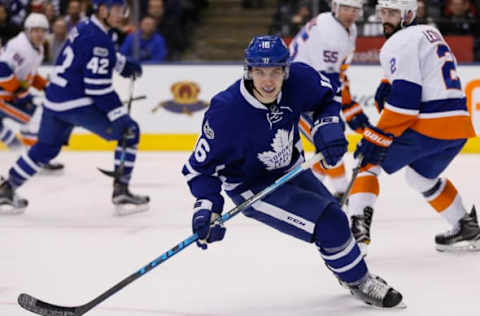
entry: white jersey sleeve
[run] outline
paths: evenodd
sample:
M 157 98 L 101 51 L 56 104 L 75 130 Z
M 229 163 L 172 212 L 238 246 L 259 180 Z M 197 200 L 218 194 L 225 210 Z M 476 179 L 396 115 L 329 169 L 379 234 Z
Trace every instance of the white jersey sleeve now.
M 326 73 L 339 73 L 341 65 L 351 61 L 355 47 L 355 43 L 357 35 L 357 30 L 355 24 L 348 30 L 336 19 L 330 11 L 319 15 L 311 20 L 295 37 L 290 46 L 290 51 L 293 61 L 306 63 L 318 71 L 322 71 Z
M 380 60 L 385 76 L 392 84 L 391 92 L 386 100 L 385 107 L 378 124 L 380 128 L 398 135 L 407 128 L 411 128 L 424 135 L 439 139 L 452 139 L 467 138 L 472 136 L 473 130 L 467 109 L 465 95 L 462 89 L 460 79 L 456 72 L 457 65 L 456 60 L 448 45 L 441 34 L 436 28 L 426 25 L 416 25 L 402 29 L 389 38 L 382 48 L 380 55 Z

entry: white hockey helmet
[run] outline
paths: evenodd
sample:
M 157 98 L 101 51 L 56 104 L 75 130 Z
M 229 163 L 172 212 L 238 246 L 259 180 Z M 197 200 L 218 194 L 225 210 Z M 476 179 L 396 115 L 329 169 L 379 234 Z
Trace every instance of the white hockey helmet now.
M 396 9 L 400 11 L 401 15 L 401 27 L 406 26 L 406 21 L 408 17 L 408 13 L 412 11 L 412 17 L 410 23 L 415 19 L 417 10 L 417 0 L 378 0 L 377 11 L 383 8 Z
M 33 13 L 29 14 L 25 21 L 24 26 L 25 29 L 29 30 L 33 28 L 41 28 L 47 30 L 49 29 L 49 23 L 45 15 L 44 14 L 36 13 Z
M 332 9 L 335 4 L 337 7 L 341 5 L 349 6 L 357 8 L 362 9 L 364 4 L 364 0 L 332 0 Z

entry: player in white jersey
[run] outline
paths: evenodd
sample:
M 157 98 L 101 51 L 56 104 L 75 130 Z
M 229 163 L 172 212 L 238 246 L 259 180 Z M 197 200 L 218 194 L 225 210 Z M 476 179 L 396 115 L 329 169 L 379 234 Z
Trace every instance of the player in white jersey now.
M 424 197 L 429 204 L 452 226 L 452 230 L 435 237 L 436 248 L 440 251 L 465 250 L 480 250 L 480 230 L 474 206 L 469 214 L 464 207 L 460 195 L 450 180 L 439 176 L 461 150 L 468 138 L 475 136 L 470 115 L 467 109 L 465 95 L 456 72 L 456 59 L 441 34 L 436 28 L 426 25 L 416 25 L 415 18 L 417 4 L 416 0 L 379 0 L 378 7 L 387 40 L 381 49 L 380 58 L 385 77 L 391 84 L 382 83 L 376 94 L 379 107 L 382 112 L 376 127 L 367 127 L 354 157 L 363 156 L 363 167 L 353 186 L 349 201 L 349 207 L 352 213 L 352 230 L 358 242 L 366 244 L 370 242 L 370 228 L 373 212 L 373 207 L 379 192 L 378 176 L 383 168 L 389 174 L 405 167 L 407 183 Z
M 47 80 L 37 73 L 44 57 L 43 44 L 45 40 L 45 34 L 48 30 L 49 24 L 44 14 L 32 13 L 25 19 L 24 31 L 9 41 L 0 52 L 0 141 L 9 148 L 14 149 L 20 147 L 22 142 L 17 138 L 14 131 L 3 123 L 4 119 L 8 118 L 22 125 L 20 131 L 24 145 L 31 146 L 37 141 L 38 131 L 42 108 L 33 103 L 33 97 L 30 91 L 30 86 L 43 91 L 47 84 Z M 55 163 L 42 164 L 43 170 L 56 171 L 63 169 L 63 165 Z
M 332 0 L 332 12 L 321 13 L 310 21 L 296 36 L 289 47 L 293 61 L 306 63 L 329 78 L 330 82 L 338 88 L 338 97 L 341 97 L 342 111 L 344 118 L 351 129 L 361 133 L 368 122 L 368 118 L 364 114 L 360 105 L 351 98 L 349 87 L 349 82 L 345 73 L 352 59 L 355 48 L 357 33 L 355 22 L 362 12 L 363 0 Z M 314 166 L 314 174 L 322 180 L 328 175 L 336 192 L 336 197 L 340 199 L 348 186 L 344 163 L 340 162 L 337 166 L 325 170 L 319 163 Z M 313 143 L 310 131 L 313 123 L 310 115 L 306 114 L 300 118 L 300 129 L 309 141 Z

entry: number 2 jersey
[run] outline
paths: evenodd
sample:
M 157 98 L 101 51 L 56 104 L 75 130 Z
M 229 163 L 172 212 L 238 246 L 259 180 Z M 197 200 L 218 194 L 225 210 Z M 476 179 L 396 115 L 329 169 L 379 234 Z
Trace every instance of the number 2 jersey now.
M 197 199 L 199 207 L 210 209 L 218 213 L 222 212 L 224 200 L 220 194 L 222 187 L 229 194 L 241 193 L 255 186 L 268 185 L 278 178 L 304 161 L 303 147 L 299 136 L 298 123 L 301 112 L 316 111 L 320 114 L 339 116 L 340 104 L 334 100 L 334 93 L 328 80 L 306 64 L 300 63 L 291 63 L 289 77 L 284 83 L 276 103 L 268 107 L 259 102 L 248 90 L 248 81 L 240 80 L 212 98 L 211 104 L 204 116 L 201 135 L 197 141 L 195 149 L 182 170 L 192 193 Z
M 385 106 L 377 126 L 387 132 L 399 135 L 408 128 L 428 137 L 447 140 L 467 138 L 475 136 L 470 116 L 466 104 L 466 98 L 456 71 L 457 64 L 454 56 L 441 34 L 436 28 L 426 25 L 414 25 L 398 31 L 387 40 L 381 49 L 380 58 L 385 77 L 392 83 L 391 91 L 385 102 Z
M 90 19 L 82 22 L 70 31 L 67 41 L 64 45 L 57 59 L 55 68 L 52 73 L 50 83 L 46 90 L 45 108 L 55 111 L 67 111 L 82 107 L 95 105 L 107 114 L 111 121 L 127 112 L 122 105 L 117 94 L 114 90 L 112 77 L 114 69 L 121 70 L 125 63 L 125 57 L 117 53 L 112 39 L 113 31 L 107 31 L 93 14 Z

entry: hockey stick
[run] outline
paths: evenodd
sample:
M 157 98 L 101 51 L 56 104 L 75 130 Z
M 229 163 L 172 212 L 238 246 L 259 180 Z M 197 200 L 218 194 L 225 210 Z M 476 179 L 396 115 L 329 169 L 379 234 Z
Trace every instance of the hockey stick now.
M 97 167 L 100 172 L 107 176 L 112 177 L 117 180 L 123 175 L 125 163 L 126 149 L 128 139 L 131 135 L 130 130 L 126 130 L 123 135 L 121 144 L 122 152 L 120 159 L 120 163 L 119 166 L 116 170 L 110 171 Z M 130 81 L 129 90 L 129 98 L 127 104 L 127 115 L 129 115 L 131 110 L 131 106 L 134 99 L 133 95 L 134 91 L 134 84 L 136 79 L 134 75 Z
M 361 156 L 360 154 L 358 158 L 358 163 L 356 167 L 353 168 L 352 175 L 351 179 L 344 194 L 341 199 L 339 203 L 341 208 L 344 206 L 352 189 L 354 182 L 356 179 L 358 175 L 362 164 L 363 158 L 362 154 Z
M 84 314 L 137 279 L 141 277 L 154 268 L 175 255 L 199 239 L 196 233 L 179 243 L 139 270 L 124 279 L 106 291 L 89 302 L 80 306 L 69 307 L 51 304 L 38 299 L 28 294 L 20 294 L 18 298 L 18 302 L 21 307 L 33 313 L 45 316 L 79 316 Z M 296 167 L 278 179 L 272 184 L 229 211 L 225 213 L 219 218 L 215 222 L 222 224 L 249 207 L 257 201 L 263 198 L 274 191 L 282 185 L 295 177 L 305 170 L 309 169 L 317 162 L 323 158 L 322 154 L 318 153 L 309 160 Z
M 146 95 L 138 95 L 140 96 L 133 97 L 131 101 L 134 102 L 134 101 L 138 101 L 143 100 L 147 98 Z M 123 105 L 124 104 L 128 104 L 130 101 L 130 99 L 126 100 L 122 100 Z

